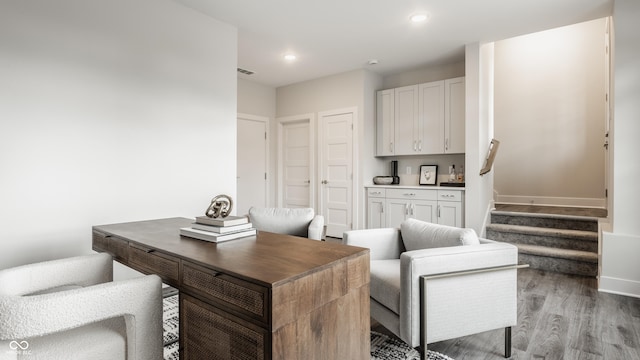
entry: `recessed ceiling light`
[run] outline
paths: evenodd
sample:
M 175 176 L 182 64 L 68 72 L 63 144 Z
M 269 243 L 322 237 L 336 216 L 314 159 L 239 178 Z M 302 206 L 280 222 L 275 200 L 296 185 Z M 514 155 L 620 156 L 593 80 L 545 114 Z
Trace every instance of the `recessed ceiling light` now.
M 425 21 L 429 19 L 429 14 L 427 13 L 421 12 L 419 13 L 415 13 L 410 16 L 410 18 L 411 22 L 416 23 L 420 23 Z
M 286 61 L 293 61 L 297 59 L 296 55 L 292 54 L 287 54 L 283 56 Z

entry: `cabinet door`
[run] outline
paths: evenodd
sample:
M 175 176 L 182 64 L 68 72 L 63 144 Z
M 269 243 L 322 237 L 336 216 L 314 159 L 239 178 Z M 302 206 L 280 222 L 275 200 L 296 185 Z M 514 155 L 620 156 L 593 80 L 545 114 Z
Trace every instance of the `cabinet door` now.
M 387 199 L 385 203 L 386 205 L 386 227 L 393 228 L 399 228 L 401 224 L 406 218 L 409 212 L 409 204 L 411 203 L 406 200 L 400 199 Z
M 439 224 L 458 227 L 463 227 L 464 225 L 462 219 L 462 205 L 460 202 L 456 202 L 440 201 L 438 204 L 438 214 L 437 223 Z
M 418 91 L 418 85 L 396 88 L 395 91 L 395 155 L 406 155 L 415 154 L 417 150 L 417 146 L 419 110 L 418 104 L 419 100 Z
M 414 200 L 410 206 L 409 216 L 418 220 L 433 223 L 437 223 L 437 202 L 428 200 Z
M 445 81 L 437 81 L 419 85 L 419 131 L 420 137 L 418 140 L 418 153 L 425 154 L 440 154 L 444 152 L 445 132 L 444 124 L 445 104 L 444 100 L 445 94 L 444 85 Z
M 386 156 L 394 154 L 394 125 L 395 112 L 394 108 L 395 104 L 395 91 L 392 89 L 379 91 L 377 93 L 377 98 L 376 129 L 377 133 L 376 154 L 378 156 Z
M 445 80 L 445 144 L 444 153 L 465 153 L 465 77 L 456 78 Z
M 385 214 L 384 210 L 385 204 L 385 198 L 369 198 L 367 206 L 367 229 L 378 228 L 384 228 L 386 223 L 385 218 Z

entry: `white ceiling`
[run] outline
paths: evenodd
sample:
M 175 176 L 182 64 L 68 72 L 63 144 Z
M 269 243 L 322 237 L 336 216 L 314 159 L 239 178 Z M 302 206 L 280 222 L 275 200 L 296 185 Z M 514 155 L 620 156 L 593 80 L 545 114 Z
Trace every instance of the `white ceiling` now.
M 464 45 L 477 42 L 488 42 L 604 17 L 611 15 L 612 0 L 350 0 L 175 0 L 185 5 L 238 28 L 238 67 L 254 71 L 254 76 L 239 75 L 239 77 L 270 86 L 276 87 L 357 69 L 366 68 L 384 76 L 427 66 L 462 61 L 464 57 Z M 429 21 L 418 25 L 410 23 L 409 15 L 417 11 L 427 11 L 431 17 Z M 298 58 L 294 63 L 284 62 L 283 55 L 289 52 L 295 53 Z M 378 65 L 368 65 L 369 59 L 378 59 Z

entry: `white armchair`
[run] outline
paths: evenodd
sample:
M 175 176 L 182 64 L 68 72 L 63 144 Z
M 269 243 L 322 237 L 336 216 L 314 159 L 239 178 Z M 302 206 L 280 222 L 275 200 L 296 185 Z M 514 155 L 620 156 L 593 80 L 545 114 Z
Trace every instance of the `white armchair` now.
M 511 356 L 511 327 L 517 325 L 517 249 L 514 245 L 478 238 L 473 229 L 461 229 L 409 219 L 402 224 L 401 229 L 380 229 L 358 230 L 345 232 L 343 239 L 344 244 L 370 248 L 370 286 L 371 316 L 378 322 L 412 347 L 419 346 L 423 357 L 426 350 L 426 344 L 501 328 L 505 328 L 505 357 Z
M 99 359 L 160 360 L 163 356 L 162 297 L 161 280 L 157 275 L 151 275 L 124 281 L 112 282 L 113 261 L 109 254 L 95 254 L 33 264 L 8 269 L 0 270 L 0 359 Z
M 321 215 L 315 215 L 313 208 L 261 208 L 251 207 L 249 210 L 249 218 L 256 230 L 305 237 L 315 240 L 322 240 L 324 233 L 324 217 Z

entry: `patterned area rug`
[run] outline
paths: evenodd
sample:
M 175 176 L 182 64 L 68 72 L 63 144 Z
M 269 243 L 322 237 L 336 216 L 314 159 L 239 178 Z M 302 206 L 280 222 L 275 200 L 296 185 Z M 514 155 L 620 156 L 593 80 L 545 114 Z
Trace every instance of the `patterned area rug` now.
M 168 292 L 163 300 L 163 317 L 164 339 L 164 360 L 179 360 L 178 343 L 179 336 L 178 332 L 179 324 L 179 308 L 178 295 L 174 292 Z M 371 331 L 371 360 L 420 360 L 419 352 L 403 342 L 380 333 Z M 428 350 L 427 355 L 427 360 L 453 360 L 448 356 Z
M 377 332 L 371 331 L 371 360 L 420 360 L 420 355 L 418 351 L 407 344 L 399 340 Z M 429 350 L 427 350 L 426 359 L 431 360 L 453 360 L 453 359 L 440 353 Z

